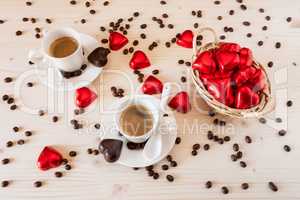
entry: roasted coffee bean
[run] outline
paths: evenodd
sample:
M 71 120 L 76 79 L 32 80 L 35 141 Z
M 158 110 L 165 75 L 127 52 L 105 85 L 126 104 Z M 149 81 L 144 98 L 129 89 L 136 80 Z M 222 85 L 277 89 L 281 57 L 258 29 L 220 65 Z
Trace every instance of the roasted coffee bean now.
M 230 136 L 225 136 L 224 139 L 225 142 L 229 142 L 231 140 Z
M 229 15 L 234 15 L 234 10 L 230 10 L 229 13 Z
M 62 164 L 64 165 L 68 164 L 69 161 L 65 158 L 62 159 Z
M 224 139 L 220 138 L 218 139 L 218 143 L 222 145 L 224 143 Z
M 294 103 L 290 100 L 288 100 L 286 104 L 288 106 L 286 107 L 291 107 L 293 104 Z
M 236 155 L 237 159 L 241 159 L 243 157 L 243 153 L 240 151 L 238 151 Z
M 211 181 L 207 181 L 205 184 L 205 187 L 208 189 L 212 187 L 212 182 Z
M 270 16 L 266 16 L 265 18 L 268 22 L 269 20 L 270 22 L 271 18 Z
M 278 191 L 278 187 L 272 182 L 269 182 L 268 185 L 269 187 L 272 191 L 277 192 Z
M 108 43 L 108 39 L 103 39 L 102 38 L 101 43 L 105 44 Z
M 217 118 L 213 120 L 213 124 L 216 125 L 220 124 L 219 123 L 219 120 Z
M 184 64 L 184 60 L 178 60 L 178 64 Z
M 237 156 L 233 154 L 231 155 L 231 159 L 233 162 L 237 161 Z
M 228 194 L 229 193 L 229 189 L 225 186 L 221 187 L 221 190 L 223 194 Z
M 53 115 L 52 120 L 54 123 L 58 121 L 58 116 L 54 116 Z
M 14 98 L 10 97 L 9 97 L 7 101 L 8 104 L 10 104 L 14 103 Z
M 8 148 L 13 146 L 15 144 L 11 141 L 9 141 L 6 143 L 6 147 L 8 147 Z
M 220 5 L 221 3 L 221 1 L 217 0 L 215 1 L 214 2 L 215 5 Z
M 171 167 L 177 167 L 177 162 L 175 161 L 171 161 L 170 163 Z
M 51 24 L 52 22 L 52 20 L 48 18 L 45 19 L 48 24 Z
M 10 105 L 10 110 L 16 110 L 17 109 L 17 105 L 12 105 L 11 107 Z
M 269 63 L 268 61 L 268 65 L 267 63 L 268 67 L 271 67 L 269 68 L 273 67 L 273 62 L 271 60 Z
M 203 147 L 205 151 L 209 150 L 210 149 L 210 145 L 209 144 L 205 144 Z
M 9 186 L 10 182 L 6 180 L 5 180 L 1 182 L 1 187 L 5 187 Z
M 278 117 L 279 118 L 277 118 L 274 120 L 278 123 L 281 123 L 282 121 L 282 119 Z
M 216 143 L 219 139 L 220 138 L 216 135 L 215 136 L 214 134 L 213 139 Z
M 166 42 L 165 45 L 168 49 L 169 48 L 171 47 L 171 43 L 170 42 Z
M 171 29 L 175 28 L 174 27 L 174 25 L 172 24 L 168 24 L 168 28 Z
M 258 44 L 258 46 L 262 46 L 263 45 L 263 41 L 259 41 Z
M 14 80 L 10 77 L 6 77 L 5 79 L 4 77 L 4 82 L 7 83 L 9 83 L 13 81 Z
M 239 152 L 239 146 L 236 142 L 234 145 L 233 143 L 233 150 L 237 152 L 238 150 Z
M 32 136 L 32 132 L 30 131 L 25 131 L 25 136 L 29 137 Z
M 26 3 L 27 6 L 31 6 L 32 4 L 32 2 L 28 1 Z
M 181 138 L 179 137 L 177 137 L 175 141 L 175 144 L 180 144 L 181 142 Z
M 252 25 L 251 24 L 249 21 L 245 21 L 244 20 L 243 25 L 248 26 Z
M 167 175 L 166 178 L 169 182 L 173 182 L 174 181 L 174 177 L 171 175 Z
M 2 160 L 2 164 L 4 165 L 9 164 L 10 160 L 11 159 L 5 158 L 3 159 Z
M 33 87 L 33 83 L 31 82 L 27 82 L 26 86 L 27 84 L 27 87 Z
M 0 20 L 0 24 L 3 24 L 5 21 L 4 20 Z
M 240 161 L 240 165 L 242 168 L 246 168 L 247 166 L 247 165 L 244 161 Z
M 165 13 L 163 14 L 162 15 L 163 18 L 168 18 L 168 14 Z
M 281 136 L 285 136 L 287 132 L 287 131 L 283 129 L 279 131 L 278 130 L 278 135 Z
M 217 18 L 218 20 L 222 20 L 224 18 L 222 16 L 218 16 Z
M 226 36 L 225 35 L 221 35 L 220 38 L 221 40 L 225 40 L 226 38 Z
M 247 33 L 247 35 L 245 35 L 249 38 L 253 36 L 252 35 L 251 33 Z
M 72 169 L 71 165 L 67 164 L 66 166 L 65 164 L 65 170 L 71 170 Z
M 75 5 L 77 2 L 75 0 L 71 0 L 70 3 L 71 5 Z
M 146 39 L 146 35 L 143 33 L 141 35 L 140 33 L 140 37 L 143 39 Z
M 193 155 L 191 156 L 196 156 L 198 154 L 197 150 L 192 150 L 191 154 Z
M 185 78 L 187 77 L 182 76 L 181 78 L 181 82 L 185 83 L 187 79 Z
M 247 190 L 249 188 L 249 184 L 247 183 L 243 183 L 242 182 L 241 187 L 243 190 Z
M 243 4 L 239 6 L 241 7 L 240 8 L 243 10 L 247 10 L 247 6 Z
M 78 121 L 74 119 L 73 119 L 69 122 L 73 125 L 78 124 Z
M 152 74 L 155 75 L 159 74 L 159 70 L 157 69 L 156 69 L 152 71 Z
M 196 11 L 192 11 L 191 13 L 193 17 L 194 16 L 196 15 Z
M 163 168 L 161 169 L 165 171 L 169 169 L 169 166 L 165 164 L 164 165 L 163 164 L 161 168 Z
M 86 19 L 82 19 L 79 21 L 83 24 L 87 23 L 86 22 Z
M 263 26 L 262 29 L 264 31 L 265 31 L 269 28 L 267 26 Z
M 275 48 L 277 48 L 277 49 L 281 47 L 281 43 L 280 42 L 276 42 L 275 44 Z
M 25 144 L 25 140 L 21 139 L 17 141 L 18 146 L 19 145 L 21 145 Z
M 169 155 L 166 157 L 167 161 L 171 162 L 173 159 L 171 155 Z
M 70 157 L 75 157 L 77 154 L 77 152 L 75 151 L 70 151 L 69 154 Z
M 291 150 L 290 146 L 286 145 L 283 146 L 285 147 L 283 147 L 286 152 L 290 152 Z
M 56 172 L 55 173 L 55 177 L 60 178 L 63 176 L 63 173 L 58 171 Z
M 46 113 L 42 110 L 39 110 L 38 112 L 39 116 L 42 116 Z
M 101 125 L 98 123 L 97 123 L 93 126 L 97 129 L 100 129 Z
M 99 154 L 99 150 L 95 149 L 94 148 L 93 153 L 94 155 L 98 155 Z
M 213 133 L 210 129 L 207 134 L 207 136 L 208 140 L 212 140 L 214 137 Z
M 9 98 L 9 96 L 5 94 L 5 95 L 2 96 L 2 100 L 5 101 L 7 101 Z
M 291 22 L 292 20 L 292 18 L 291 17 L 287 17 L 286 20 L 287 22 Z
M 259 8 L 259 12 L 262 13 L 266 12 L 265 11 L 263 8 Z
M 160 2 L 161 5 L 163 5 L 167 4 L 166 1 L 162 0 Z
M 264 124 L 268 121 L 264 118 L 262 116 L 260 119 L 259 117 L 259 122 L 263 124 Z
M 92 154 L 93 153 L 93 149 L 89 148 L 88 147 L 87 152 L 88 154 Z
M 154 169 L 154 166 L 152 165 L 148 165 L 150 166 L 147 166 L 144 168 L 148 171 L 150 171 Z
M 246 143 L 252 143 L 252 140 L 250 136 L 245 136 L 245 139 Z
M 34 18 L 32 18 L 30 19 L 31 23 L 36 23 L 37 20 Z
M 37 187 L 38 188 L 42 186 L 42 182 L 41 181 L 38 181 L 34 182 L 34 187 Z
M 95 14 L 97 12 L 93 9 L 92 8 L 89 12 L 91 13 L 89 14 Z
M 17 132 L 21 129 L 19 127 L 15 126 L 14 128 L 13 126 L 13 131 L 16 132 Z
M 153 179 L 155 179 L 155 180 L 159 178 L 159 174 L 158 173 L 154 173 L 153 175 Z
M 191 67 L 191 62 L 187 61 L 186 63 L 185 61 L 185 65 L 189 67 L 190 65 Z
M 196 143 L 197 144 L 194 144 L 192 148 L 194 149 L 192 150 L 199 150 L 200 148 L 200 144 Z
M 155 172 L 153 170 L 149 170 L 148 172 L 148 176 L 153 177 L 153 176 Z

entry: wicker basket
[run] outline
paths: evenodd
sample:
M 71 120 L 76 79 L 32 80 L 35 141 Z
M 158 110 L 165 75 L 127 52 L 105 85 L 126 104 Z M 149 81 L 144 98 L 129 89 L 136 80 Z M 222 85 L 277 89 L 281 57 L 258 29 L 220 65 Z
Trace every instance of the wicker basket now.
M 260 97 L 260 102 L 257 106 L 247 109 L 240 109 L 232 108 L 216 100 L 206 89 L 204 85 L 199 77 L 199 73 L 198 70 L 191 70 L 191 74 L 193 82 L 197 90 L 200 95 L 207 103 L 210 106 L 217 112 L 231 117 L 238 118 L 243 118 L 258 117 L 263 115 L 273 110 L 275 106 L 274 100 L 272 97 L 271 84 L 267 74 L 264 67 L 256 61 L 254 59 L 254 67 L 261 68 L 266 78 L 266 85 L 265 89 L 261 92 Z M 219 44 L 217 36 L 215 32 L 212 28 L 203 28 L 199 30 L 199 34 L 205 31 L 212 33 L 214 37 L 214 42 L 208 43 L 198 48 L 196 42 L 197 38 L 195 35 L 193 42 L 193 54 L 192 63 L 194 62 L 198 55 L 204 51 L 217 48 L 219 47 Z

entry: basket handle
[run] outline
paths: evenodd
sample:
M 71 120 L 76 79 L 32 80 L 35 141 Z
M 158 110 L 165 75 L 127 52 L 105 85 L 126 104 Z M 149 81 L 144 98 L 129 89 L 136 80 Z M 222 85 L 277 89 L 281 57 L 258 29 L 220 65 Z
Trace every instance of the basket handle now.
M 203 27 L 205 28 L 202 28 L 199 30 L 197 35 L 193 37 L 193 56 L 197 56 L 198 52 L 201 50 L 202 46 L 202 44 L 198 49 L 197 46 L 197 36 L 201 34 L 201 33 L 206 31 L 210 32 L 213 36 L 214 38 L 214 42 L 213 42 L 216 46 L 218 42 L 218 38 L 216 33 L 212 28 L 208 27 Z

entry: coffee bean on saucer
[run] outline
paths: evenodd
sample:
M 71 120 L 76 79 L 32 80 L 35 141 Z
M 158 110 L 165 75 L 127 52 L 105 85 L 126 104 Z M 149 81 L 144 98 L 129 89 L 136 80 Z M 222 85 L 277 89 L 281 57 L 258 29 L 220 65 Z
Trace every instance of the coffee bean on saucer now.
M 153 179 L 155 179 L 155 180 L 159 178 L 159 174 L 158 173 L 154 173 L 153 175 Z
M 5 180 L 1 182 L 1 187 L 5 187 L 9 186 L 10 182 L 6 180 Z
M 42 186 L 42 182 L 41 181 L 38 181 L 34 182 L 34 187 L 37 187 L 38 188 Z
M 291 147 L 287 145 L 283 145 L 285 146 L 283 147 L 286 152 L 290 152 L 291 151 Z
M 148 172 L 148 176 L 152 177 L 153 176 L 155 172 L 153 170 L 149 170 Z
M 247 190 L 249 188 L 249 184 L 247 183 L 243 183 L 242 182 L 241 187 L 243 190 Z
M 223 194 L 228 194 L 229 193 L 229 189 L 225 186 L 221 187 L 221 190 Z
M 167 155 L 166 160 L 167 158 L 167 161 L 171 162 L 173 160 L 171 155 Z
M 95 14 L 97 12 L 93 9 L 92 8 L 89 12 L 91 13 L 89 14 Z
M 205 184 L 205 187 L 208 189 L 212 187 L 212 182 L 211 181 L 207 181 Z
M 77 155 L 76 151 L 70 151 L 69 154 L 70 157 L 75 157 Z
M 245 139 L 246 143 L 252 143 L 252 140 L 250 136 L 245 136 Z
M 8 147 L 8 148 L 13 146 L 15 144 L 11 141 L 9 141 L 6 143 L 6 147 Z
M 192 150 L 191 154 L 194 156 L 196 156 L 198 154 L 197 150 Z
M 174 181 L 174 177 L 171 175 L 167 175 L 166 178 L 169 182 L 173 182 Z
M 57 172 L 56 171 L 54 175 L 56 176 L 54 177 L 61 178 L 63 175 L 63 173 L 58 171 Z
M 179 137 L 177 137 L 175 141 L 175 144 L 180 144 L 181 142 L 181 138 Z
M 7 158 L 3 158 L 5 159 L 2 159 L 2 164 L 5 165 L 9 163 L 10 161 L 11 160 Z
M 278 191 L 278 187 L 272 182 L 269 182 L 268 185 L 269 187 L 272 191 L 277 192 Z
M 95 155 L 95 156 L 99 154 L 100 153 L 99 150 L 95 149 L 93 151 L 93 155 Z

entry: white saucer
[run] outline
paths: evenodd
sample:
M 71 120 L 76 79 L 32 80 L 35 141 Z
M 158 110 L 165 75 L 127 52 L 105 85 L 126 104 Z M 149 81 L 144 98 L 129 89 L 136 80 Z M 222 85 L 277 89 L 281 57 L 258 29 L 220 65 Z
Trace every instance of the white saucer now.
M 123 141 L 123 145 L 121 154 L 119 160 L 116 162 L 119 164 L 130 167 L 144 167 L 155 164 L 167 156 L 172 149 L 175 144 L 175 142 L 177 135 L 177 130 L 176 119 L 172 113 L 168 113 L 168 117 L 161 117 L 161 121 L 158 127 L 160 127 L 160 133 L 162 136 L 162 151 L 159 157 L 153 160 L 149 160 L 145 158 L 143 154 L 143 150 L 129 150 L 127 147 L 127 141 L 125 137 L 120 136 L 113 121 L 113 116 L 107 114 L 103 121 L 104 126 L 110 126 L 105 128 L 101 131 L 107 131 L 103 133 L 105 138 L 119 139 Z M 118 100 L 115 104 L 112 105 L 112 111 L 126 98 Z M 160 101 L 158 98 L 156 102 L 159 108 Z
M 85 64 L 87 64 L 87 68 L 84 70 L 80 76 L 74 77 L 69 79 L 63 78 L 58 70 L 53 67 L 49 67 L 49 63 L 43 59 L 39 62 L 34 64 L 35 69 L 38 76 L 42 83 L 47 86 L 55 90 L 62 91 L 71 91 L 88 85 L 97 78 L 100 73 L 102 72 L 103 68 L 96 67 L 87 60 L 87 56 L 95 49 L 99 46 L 97 40 L 91 36 L 86 34 L 81 34 L 81 42 L 84 50 Z

